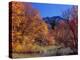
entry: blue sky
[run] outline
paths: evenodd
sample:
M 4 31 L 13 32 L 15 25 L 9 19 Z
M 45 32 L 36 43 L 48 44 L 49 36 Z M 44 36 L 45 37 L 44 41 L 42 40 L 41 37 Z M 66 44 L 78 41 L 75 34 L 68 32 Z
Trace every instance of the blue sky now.
M 70 8 L 72 7 L 72 5 L 68 5 L 56 4 L 49 4 L 37 3 L 32 3 L 32 7 L 38 9 L 40 13 L 41 16 L 44 17 L 48 17 L 57 16 L 61 16 L 63 11 L 65 11 Z

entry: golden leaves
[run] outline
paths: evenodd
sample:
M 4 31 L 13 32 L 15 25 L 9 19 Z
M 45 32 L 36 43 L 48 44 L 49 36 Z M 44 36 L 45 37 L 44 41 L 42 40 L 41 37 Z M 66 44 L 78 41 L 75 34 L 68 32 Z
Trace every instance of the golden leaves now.
M 30 6 L 29 5 L 29 4 L 24 5 L 26 4 L 19 2 L 21 3 L 16 2 L 12 2 L 12 29 L 13 27 L 12 32 L 12 44 L 13 46 L 12 47 L 15 53 L 16 52 L 22 52 L 31 50 L 35 50 L 40 46 L 38 45 L 37 45 L 36 41 L 34 40 L 38 37 L 43 40 L 44 40 L 43 43 L 44 44 L 50 43 L 50 41 L 52 42 L 51 40 L 53 40 L 52 36 L 50 39 L 52 39 L 50 40 L 48 39 L 49 40 L 46 40 L 48 36 L 47 35 L 49 31 L 48 30 L 47 24 L 45 22 L 44 23 L 42 19 L 41 21 L 41 18 L 39 14 L 39 11 L 35 9 L 34 9 Z
M 23 3 L 19 2 L 12 2 L 12 12 L 16 13 L 17 14 L 24 14 L 24 7 Z

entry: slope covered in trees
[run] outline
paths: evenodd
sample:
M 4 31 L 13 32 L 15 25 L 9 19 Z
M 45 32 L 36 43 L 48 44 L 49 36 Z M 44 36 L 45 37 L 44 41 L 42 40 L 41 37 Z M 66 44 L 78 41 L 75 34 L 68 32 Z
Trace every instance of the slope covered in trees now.
M 55 35 L 54 34 L 56 42 L 59 44 L 61 44 L 65 46 L 65 47 L 69 47 L 73 49 L 74 51 L 76 49 L 77 51 L 78 45 L 78 7 L 76 6 L 72 6 L 72 8 L 65 11 L 64 12 L 62 17 L 57 16 L 44 18 L 42 19 L 47 23 L 48 23 L 48 26 L 54 30 L 55 31 L 54 33 Z M 49 21 L 50 22 L 48 22 L 48 21 Z M 55 29 L 53 29 L 53 28 L 54 28 Z

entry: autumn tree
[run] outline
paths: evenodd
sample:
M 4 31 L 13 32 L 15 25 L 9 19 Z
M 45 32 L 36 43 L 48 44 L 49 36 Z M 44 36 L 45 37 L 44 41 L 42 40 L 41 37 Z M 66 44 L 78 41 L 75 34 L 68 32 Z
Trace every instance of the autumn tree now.
M 71 10 L 71 15 L 69 19 L 69 24 L 70 28 L 73 33 L 74 37 L 73 42 L 73 48 L 77 48 L 78 44 L 78 6 L 73 6 Z
M 14 52 L 22 52 L 29 51 L 36 48 L 36 44 L 38 44 L 36 42 L 40 43 L 38 40 L 40 40 L 44 43 L 41 44 L 47 45 L 45 44 L 49 45 L 47 44 L 51 44 L 54 42 L 51 43 L 51 41 L 55 38 L 48 37 L 48 33 L 49 31 L 47 25 L 41 18 L 40 14 L 38 10 L 33 8 L 30 3 L 15 2 L 12 2 L 12 8 L 11 6 L 12 10 L 12 48 Z M 52 39 L 49 39 L 50 38 Z
M 65 13 L 64 18 L 66 14 L 68 17 L 68 21 L 63 20 L 59 22 L 59 23 L 56 27 L 55 29 L 56 33 L 55 35 L 56 39 L 56 40 L 58 43 L 62 43 L 65 47 L 69 47 L 73 49 L 77 49 L 78 40 L 77 42 L 78 38 L 77 35 L 78 37 L 77 33 L 78 35 L 78 13 L 77 9 L 78 11 L 77 6 L 73 6 L 70 10 L 70 14 L 69 11 L 67 9 L 68 12 Z M 65 17 L 65 19 L 66 19 L 66 18 Z

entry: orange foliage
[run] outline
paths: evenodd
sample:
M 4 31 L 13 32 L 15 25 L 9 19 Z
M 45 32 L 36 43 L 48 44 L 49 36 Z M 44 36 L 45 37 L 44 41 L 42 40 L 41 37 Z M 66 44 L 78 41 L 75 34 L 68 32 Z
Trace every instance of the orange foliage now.
M 42 20 L 38 10 L 37 10 L 33 8 L 32 7 L 30 4 L 27 4 L 19 2 L 12 2 L 12 48 L 14 52 L 19 52 L 26 51 L 30 49 L 30 51 L 33 47 L 34 49 L 34 44 L 36 44 L 36 41 L 35 40 L 37 37 L 42 38 L 46 41 L 49 41 L 47 42 L 45 42 L 51 44 L 49 42 L 50 42 L 48 37 L 48 39 L 47 40 L 48 35 L 47 37 L 48 33 L 48 28 L 46 23 Z M 53 39 L 51 36 L 51 41 Z

